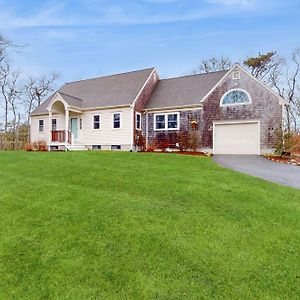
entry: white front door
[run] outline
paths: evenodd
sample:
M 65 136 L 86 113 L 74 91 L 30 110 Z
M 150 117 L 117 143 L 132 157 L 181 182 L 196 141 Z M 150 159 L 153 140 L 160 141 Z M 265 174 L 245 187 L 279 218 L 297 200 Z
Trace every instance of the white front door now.
M 254 122 L 248 121 L 250 122 L 234 122 L 214 123 L 214 154 L 260 154 L 260 125 L 258 121 Z

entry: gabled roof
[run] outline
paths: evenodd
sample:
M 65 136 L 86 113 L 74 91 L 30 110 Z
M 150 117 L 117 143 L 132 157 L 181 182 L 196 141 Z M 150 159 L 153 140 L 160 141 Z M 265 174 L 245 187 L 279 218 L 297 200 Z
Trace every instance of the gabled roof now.
M 81 99 L 80 98 L 68 95 L 61 92 L 57 92 L 66 102 L 67 103 L 71 106 L 73 106 L 81 108 L 83 107 L 83 102 L 85 102 Z
M 125 73 L 90 79 L 77 81 L 64 84 L 61 88 L 57 91 L 70 106 L 74 106 L 82 108 L 92 108 L 110 106 L 130 106 L 133 102 L 149 77 L 154 70 L 154 68 L 150 68 L 146 69 L 140 70 Z M 51 96 L 37 108 L 32 113 L 31 115 L 47 113 L 47 108 L 53 97 L 55 97 L 56 93 Z
M 211 73 L 196 75 L 192 75 L 180 77 L 159 80 L 155 89 L 146 105 L 145 109 L 152 109 L 181 106 L 192 105 L 200 104 L 200 102 L 209 92 L 225 75 L 229 71 L 220 71 Z

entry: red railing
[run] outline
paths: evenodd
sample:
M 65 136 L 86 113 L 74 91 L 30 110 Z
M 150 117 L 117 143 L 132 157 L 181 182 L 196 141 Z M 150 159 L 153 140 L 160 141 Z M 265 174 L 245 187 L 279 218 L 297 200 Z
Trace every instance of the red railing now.
M 66 131 L 64 130 L 59 130 L 55 131 L 51 131 L 51 141 L 54 142 L 65 142 L 66 136 Z M 70 145 L 71 143 L 71 132 L 69 131 L 67 131 L 68 139 L 67 141 Z

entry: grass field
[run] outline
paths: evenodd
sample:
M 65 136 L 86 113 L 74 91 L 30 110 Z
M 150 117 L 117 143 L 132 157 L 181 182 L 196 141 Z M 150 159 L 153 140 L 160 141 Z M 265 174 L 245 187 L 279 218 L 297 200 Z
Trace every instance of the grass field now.
M 0 152 L 0 299 L 230 299 L 300 299 L 300 191 L 270 183 L 218 167 L 210 158 L 173 155 L 95 152 L 60 153 Z

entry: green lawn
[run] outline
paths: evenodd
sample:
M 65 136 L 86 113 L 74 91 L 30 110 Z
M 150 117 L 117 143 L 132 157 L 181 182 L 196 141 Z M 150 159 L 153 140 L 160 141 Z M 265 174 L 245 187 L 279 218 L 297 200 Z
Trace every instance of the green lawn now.
M 84 152 L 60 153 L 0 152 L 0 299 L 230 299 L 300 299 L 300 191 L 270 183 L 218 167 L 210 158 L 188 156 L 133 153 Z

